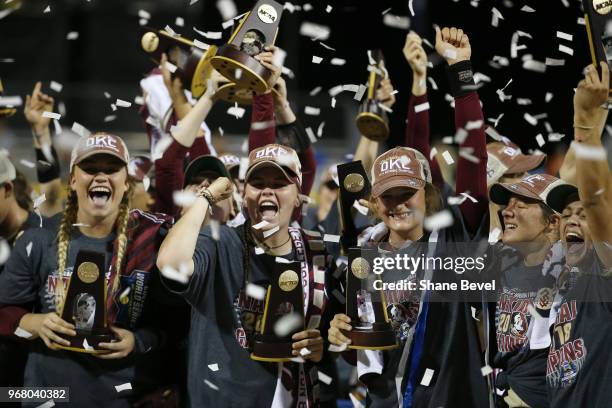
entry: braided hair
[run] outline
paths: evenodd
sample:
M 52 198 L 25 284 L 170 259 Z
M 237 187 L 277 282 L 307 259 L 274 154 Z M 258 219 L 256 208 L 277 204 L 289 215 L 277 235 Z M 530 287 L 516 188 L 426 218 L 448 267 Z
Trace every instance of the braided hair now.
M 76 222 L 78 207 L 77 193 L 68 187 L 67 200 L 67 204 L 59 228 L 57 236 L 58 283 L 56 286 L 55 300 L 57 313 L 61 316 L 64 303 L 65 291 L 63 280 L 65 273 L 69 244 L 73 227 Z M 131 198 L 134 187 L 134 180 L 128 175 L 128 188 L 121 201 L 115 227 L 117 231 L 117 250 L 115 266 L 115 277 L 110 295 L 112 298 L 118 289 L 120 280 L 118 277 L 120 274 L 122 264 L 127 246 L 127 228 L 131 203 Z

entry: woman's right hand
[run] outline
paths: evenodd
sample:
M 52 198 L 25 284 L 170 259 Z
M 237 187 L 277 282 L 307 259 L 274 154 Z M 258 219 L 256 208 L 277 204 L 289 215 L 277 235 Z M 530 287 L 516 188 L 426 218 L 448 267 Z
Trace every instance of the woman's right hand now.
M 20 327 L 33 335 L 33 338 L 40 337 L 49 349 L 58 350 L 58 348 L 54 343 L 70 346 L 70 342 L 56 334 L 59 333 L 75 337 L 76 333 L 74 325 L 69 323 L 62 319 L 54 312 L 44 314 L 36 313 L 30 313 L 23 316 L 19 324 Z
M 328 332 L 328 339 L 331 344 L 338 346 L 340 346 L 351 343 L 351 340 L 344 335 L 340 330 L 351 331 L 352 327 L 350 324 L 351 320 L 350 317 L 344 314 L 336 314 L 330 324 L 330 328 Z
M 403 53 L 406 60 L 410 66 L 414 74 L 425 78 L 427 69 L 427 55 L 422 46 L 422 40 L 420 36 L 414 32 L 410 32 L 406 37 Z

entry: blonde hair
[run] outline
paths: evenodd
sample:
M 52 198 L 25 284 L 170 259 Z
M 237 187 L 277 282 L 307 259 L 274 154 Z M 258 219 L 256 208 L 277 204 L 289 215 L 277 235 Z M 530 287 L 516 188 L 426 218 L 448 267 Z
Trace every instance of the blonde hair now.
M 78 207 L 78 201 L 76 193 L 68 186 L 67 202 L 63 217 L 60 224 L 57 237 L 58 282 L 56 285 L 55 301 L 57 314 L 61 316 L 64 303 L 65 293 L 63 278 L 66 266 L 68 251 L 72 228 L 76 222 Z M 120 273 L 127 246 L 127 229 L 131 204 L 131 198 L 134 187 L 134 180 L 128 175 L 128 189 L 124 195 L 119 206 L 119 210 L 116 222 L 117 240 L 117 249 L 114 279 L 111 273 L 111 279 L 113 279 L 113 285 L 110 293 L 110 297 L 114 296 L 119 287 L 120 279 Z

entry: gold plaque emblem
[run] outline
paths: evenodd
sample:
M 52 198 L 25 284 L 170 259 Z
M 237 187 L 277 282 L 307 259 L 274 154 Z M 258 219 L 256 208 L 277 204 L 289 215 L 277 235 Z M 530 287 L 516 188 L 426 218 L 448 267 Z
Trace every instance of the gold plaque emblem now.
M 356 193 L 362 190 L 364 186 L 364 180 L 363 176 L 357 173 L 352 173 L 347 175 L 343 183 L 346 190 L 352 193 Z
M 266 24 L 270 24 L 274 23 L 277 19 L 277 14 L 276 10 L 273 6 L 266 4 L 262 4 L 258 9 L 257 14 L 260 20 Z
M 77 272 L 78 277 L 85 283 L 93 283 L 99 276 L 99 269 L 95 263 L 89 262 L 84 262 L 79 265 Z
M 362 257 L 358 257 L 353 260 L 351 264 L 351 271 L 356 278 L 360 279 L 366 279 L 370 271 L 370 266 L 368 262 Z
M 159 43 L 159 39 L 156 33 L 152 32 L 147 32 L 142 36 L 141 41 L 141 45 L 143 49 L 147 52 L 154 52 L 158 47 Z
M 612 0 L 593 0 L 593 7 L 596 12 L 601 15 L 605 15 L 609 13 L 612 9 Z
M 280 288 L 284 291 L 288 292 L 294 290 L 298 286 L 299 280 L 298 274 L 292 270 L 287 270 L 282 273 L 279 277 L 278 283 Z

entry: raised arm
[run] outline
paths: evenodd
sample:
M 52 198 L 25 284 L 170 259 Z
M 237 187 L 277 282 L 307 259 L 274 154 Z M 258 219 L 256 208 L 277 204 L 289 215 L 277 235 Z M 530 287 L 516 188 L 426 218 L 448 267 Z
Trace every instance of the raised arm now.
M 193 148 L 195 140 L 200 137 L 201 125 L 211 109 L 215 101 L 212 91 L 204 94 L 173 129 L 171 133 L 173 140 L 171 144 L 165 151 L 162 157 L 155 161 L 156 199 L 156 211 L 176 216 L 180 210 L 173 202 L 173 192 L 182 189 L 184 176 L 183 171 L 184 160 L 186 155 Z M 162 63 L 162 74 L 164 78 L 164 82 L 169 91 L 177 84 L 171 80 L 170 74 L 166 66 Z
M 576 176 L 580 198 L 584 206 L 588 225 L 591 233 L 595 249 L 599 257 L 607 267 L 612 267 L 612 225 L 610 219 L 612 204 L 612 177 L 605 156 L 605 151 L 601 141 L 601 136 L 608 114 L 608 110 L 601 107 L 608 101 L 609 83 L 609 73 L 608 66 L 605 62 L 601 62 L 601 77 L 594 65 L 589 65 L 585 71 L 585 78 L 579 82 L 573 101 L 574 107 L 574 147 L 576 154 Z M 600 152 L 600 157 L 590 155 L 584 151 Z
M 431 158 L 429 126 L 429 108 L 425 108 L 428 103 L 427 92 L 427 56 L 422 46 L 422 41 L 418 34 L 412 32 L 407 35 L 405 44 L 403 49 L 404 57 L 411 67 L 413 74 L 412 86 L 407 115 L 405 139 L 405 145 L 418 150 L 428 158 L 432 175 L 433 184 L 442 188 L 443 180 L 438 161 L 435 157 Z
M 43 116 L 43 112 L 53 112 L 54 104 L 53 98 L 41 91 L 42 85 L 40 81 L 35 84 L 32 95 L 27 95 L 24 110 L 24 114 L 31 127 L 36 158 L 37 177 L 40 184 L 40 193 L 45 195 L 46 199 L 40 206 L 40 211 L 42 215 L 49 217 L 62 211 L 61 191 L 62 187 L 60 176 L 60 169 L 58 157 L 52 143 L 50 128 L 49 127 L 51 119 Z
M 486 138 L 484 130 L 484 117 L 477 92 L 469 88 L 474 85 L 472 68 L 470 60 L 471 54 L 471 48 L 468 36 L 461 29 L 445 27 L 441 30 L 436 26 L 436 50 L 448 63 L 447 72 L 452 92 L 455 99 L 455 125 L 459 133 L 462 129 L 468 133 L 460 145 L 460 154 L 457 165 L 456 188 L 457 193 L 468 192 L 477 202 L 468 199 L 461 204 L 460 208 L 469 230 L 473 232 L 477 229 L 488 209 L 488 202 L 486 172 L 487 157 L 486 144 Z

